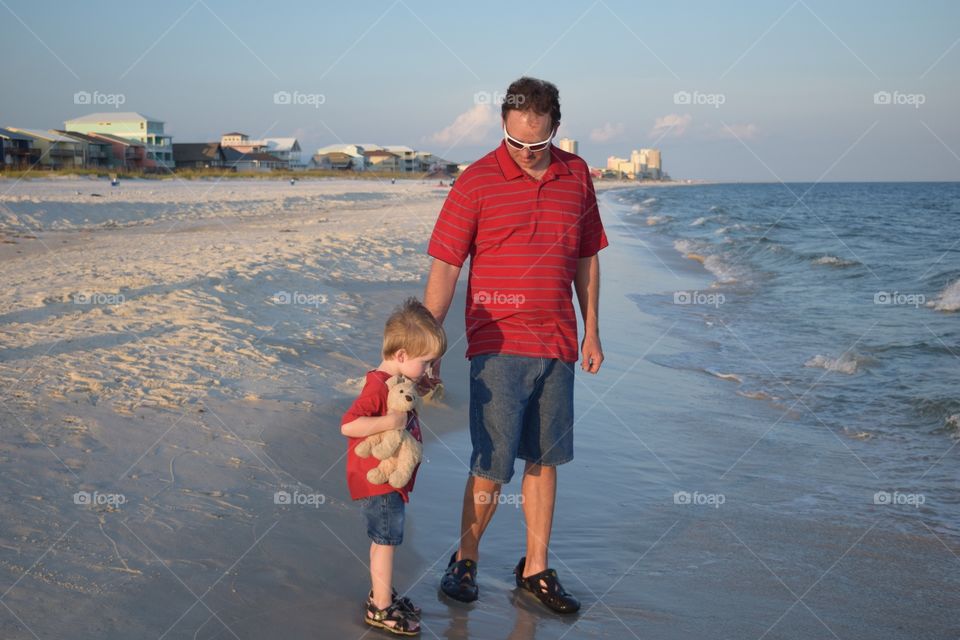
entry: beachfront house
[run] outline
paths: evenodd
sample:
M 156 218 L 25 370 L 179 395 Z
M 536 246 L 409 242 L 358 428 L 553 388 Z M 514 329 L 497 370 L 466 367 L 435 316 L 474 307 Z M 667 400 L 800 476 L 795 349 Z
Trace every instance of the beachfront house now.
M 46 169 L 83 168 L 83 144 L 75 139 L 47 131 L 12 127 L 8 127 L 9 130 L 29 138 L 31 146 L 39 151 L 37 166 Z
M 31 145 L 32 138 L 8 129 L 0 128 L 0 169 L 28 169 L 39 160 L 40 150 Z
M 176 143 L 172 144 L 175 165 L 176 169 L 217 169 L 226 167 L 226 157 L 220 142 L 202 142 L 200 143 Z
M 369 151 L 364 151 L 365 160 L 370 171 L 389 172 L 397 172 L 401 171 L 400 157 L 396 154 L 383 149 Z
M 113 160 L 112 166 L 120 169 L 141 171 L 147 168 L 147 150 L 144 144 L 131 139 L 104 133 L 92 133 L 87 135 L 110 144 Z
M 350 154 L 339 151 L 332 151 L 325 153 L 318 153 L 314 155 L 311 161 L 311 168 L 317 168 L 339 170 L 359 170 L 354 163 L 358 160 L 356 157 Z
M 284 163 L 287 168 L 295 170 L 303 170 L 305 167 L 301 160 L 301 148 L 297 139 L 293 137 L 283 137 L 279 138 L 266 138 L 262 139 L 264 146 L 264 152 L 274 156 L 279 160 Z
M 263 172 L 287 168 L 285 163 L 272 155 L 261 151 L 253 151 L 246 153 L 240 151 L 234 147 L 221 147 L 225 158 L 225 167 L 238 172 Z
M 148 170 L 171 170 L 175 167 L 172 146 L 172 137 L 165 134 L 163 121 L 135 112 L 100 112 L 65 121 L 66 131 L 93 135 L 104 134 L 137 142 L 144 147 L 145 155 L 142 168 Z
M 318 149 L 314 157 L 319 156 L 329 156 L 335 154 L 337 158 L 331 157 L 330 159 L 334 164 L 333 168 L 338 169 L 347 168 L 357 171 L 363 171 L 368 169 L 367 160 L 364 152 L 367 150 L 365 146 L 354 144 L 333 144 Z M 343 155 L 349 156 L 349 162 L 345 168 L 345 161 Z
M 401 145 L 386 145 L 384 149 L 397 155 L 399 160 L 399 170 L 403 172 L 414 172 L 420 170 L 417 160 L 416 151 L 407 146 Z
M 81 146 L 83 156 L 82 165 L 86 168 L 111 168 L 115 166 L 112 144 L 108 141 L 90 135 L 73 132 L 69 132 L 62 130 L 51 130 L 51 132 L 71 138 L 79 142 Z
M 459 164 L 451 161 L 445 160 L 428 152 L 423 152 L 417 151 L 415 154 L 417 171 L 423 173 L 439 171 L 447 174 L 454 175 L 458 173 L 459 169 Z

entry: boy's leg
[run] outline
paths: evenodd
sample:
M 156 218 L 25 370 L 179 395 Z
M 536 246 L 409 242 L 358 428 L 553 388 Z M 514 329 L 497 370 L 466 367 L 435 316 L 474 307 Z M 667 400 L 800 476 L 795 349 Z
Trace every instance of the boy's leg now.
M 523 577 L 542 572 L 548 568 L 547 558 L 555 504 L 557 471 L 556 467 L 539 465 L 528 461 L 525 467 L 522 484 L 523 507 L 527 530 L 526 535 L 527 551 Z
M 380 609 L 386 609 L 392 602 L 392 576 L 394 549 L 394 545 L 382 545 L 372 542 L 370 549 L 370 566 L 371 582 L 373 590 L 373 603 Z
M 470 475 L 467 481 L 463 498 L 461 522 L 461 537 L 457 560 L 468 558 L 479 562 L 479 543 L 484 532 L 492 518 L 497 506 L 501 484 L 488 479 Z

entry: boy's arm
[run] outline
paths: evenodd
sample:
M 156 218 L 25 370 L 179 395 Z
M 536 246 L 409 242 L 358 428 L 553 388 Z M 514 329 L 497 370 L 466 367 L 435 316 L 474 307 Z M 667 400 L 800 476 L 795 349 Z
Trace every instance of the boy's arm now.
M 364 416 L 357 418 L 350 422 L 341 425 L 341 432 L 344 436 L 356 438 L 364 438 L 371 435 L 385 431 L 398 429 L 402 429 L 406 426 L 407 420 L 407 412 L 391 411 L 385 415 L 379 416 Z

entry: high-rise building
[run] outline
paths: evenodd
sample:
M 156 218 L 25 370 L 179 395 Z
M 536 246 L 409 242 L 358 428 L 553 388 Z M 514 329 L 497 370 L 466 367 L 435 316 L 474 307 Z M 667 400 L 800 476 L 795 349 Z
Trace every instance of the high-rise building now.
M 574 154 L 578 154 L 578 144 L 577 140 L 568 138 L 561 138 L 558 142 L 558 147 L 562 150 Z

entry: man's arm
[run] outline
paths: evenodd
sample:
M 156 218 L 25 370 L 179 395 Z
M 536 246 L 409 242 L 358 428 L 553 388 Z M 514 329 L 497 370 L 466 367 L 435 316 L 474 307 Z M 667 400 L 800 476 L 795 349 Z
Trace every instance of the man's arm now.
M 579 259 L 574 280 L 575 289 L 579 303 L 585 331 L 581 348 L 583 359 L 581 363 L 582 369 L 590 373 L 598 373 L 603 360 L 603 353 L 599 337 L 598 318 L 600 275 L 600 268 L 598 254 L 588 257 Z
M 454 295 L 461 267 L 452 265 L 441 260 L 434 258 L 428 278 L 424 294 L 424 304 L 442 326 Z

